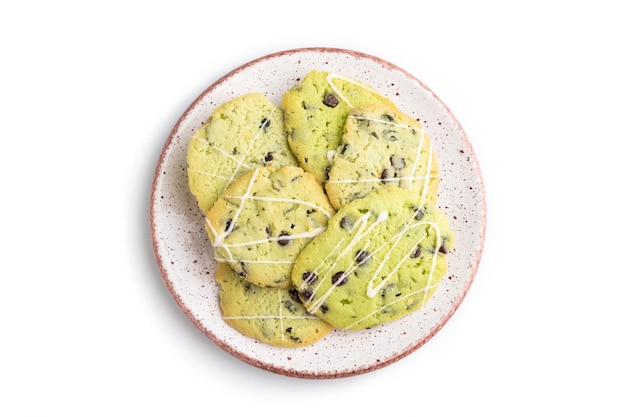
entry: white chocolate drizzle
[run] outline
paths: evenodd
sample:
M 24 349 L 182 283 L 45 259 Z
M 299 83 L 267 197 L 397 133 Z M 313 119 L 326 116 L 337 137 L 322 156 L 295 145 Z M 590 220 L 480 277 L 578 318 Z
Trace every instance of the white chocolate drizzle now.
M 243 259 L 238 259 L 239 262 L 247 263 L 252 264 L 278 264 L 276 265 L 283 264 L 292 264 L 296 261 L 294 260 L 263 260 Z M 221 262 L 229 262 L 233 260 L 231 259 L 221 258 L 216 256 L 214 260 Z
M 383 182 L 383 180 L 379 178 L 365 178 L 363 179 L 357 179 L 359 180 L 352 179 L 330 180 L 326 183 L 346 184 L 344 183 L 378 183 Z M 420 179 L 428 179 L 438 177 L 438 176 L 431 175 L 419 176 L 413 175 L 411 176 L 385 178 L 384 182 L 397 182 L 405 180 L 408 181 L 412 181 Z
M 383 97 L 385 96 L 371 87 L 358 81 L 345 76 L 333 73 L 329 73 L 327 76 L 327 82 L 335 94 L 342 100 L 351 108 L 355 107 L 341 92 L 337 87 L 333 81 L 336 79 L 342 80 L 344 81 L 358 86 L 379 96 Z
M 317 227 L 319 228 L 314 228 L 309 231 L 301 233 L 283 236 L 272 237 L 264 239 L 252 240 L 243 242 L 226 244 L 222 240 L 221 244 L 215 247 L 223 247 L 228 246 L 229 248 L 249 246 L 261 244 L 286 240 L 293 240 L 307 238 L 312 238 L 318 235 L 324 231 L 327 227 Z

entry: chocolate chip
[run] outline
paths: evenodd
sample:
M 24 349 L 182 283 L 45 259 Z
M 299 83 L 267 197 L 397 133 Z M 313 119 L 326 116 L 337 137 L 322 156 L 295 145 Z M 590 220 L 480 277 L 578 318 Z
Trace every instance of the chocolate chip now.
M 312 284 L 317 281 L 318 277 L 318 275 L 312 272 L 308 271 L 304 273 L 303 272 L 302 278 L 304 283 L 309 284 L 309 285 Z
M 390 122 L 394 122 L 394 120 L 393 116 L 392 116 L 388 114 L 383 114 L 381 117 L 381 119 L 386 120 Z
M 366 251 L 362 250 L 358 250 L 356 254 L 355 259 L 357 263 L 357 266 L 361 266 L 365 264 L 369 259 L 370 258 L 370 254 Z
M 269 162 L 273 160 L 274 158 L 272 154 L 273 153 L 267 153 L 264 158 L 265 162 Z
M 308 288 L 306 288 L 299 293 L 301 300 L 306 301 L 310 300 L 312 298 L 313 294 L 313 293 L 312 289 Z
M 383 131 L 383 133 L 386 139 L 387 139 L 390 141 L 394 141 L 398 140 L 398 134 L 395 130 L 389 129 L 387 129 Z
M 277 241 L 277 243 L 281 246 L 287 246 L 291 242 L 290 239 L 280 239 L 280 237 Z M 283 231 L 279 234 L 279 237 L 288 236 L 290 235 L 287 232 Z
M 294 301 L 298 303 L 300 303 L 302 302 L 299 296 L 297 289 L 293 288 L 292 287 L 289 291 L 290 298 Z
M 448 253 L 448 250 L 446 246 L 446 239 L 444 238 L 440 247 L 439 248 L 439 253 L 446 254 Z
M 355 220 L 350 216 L 344 216 L 340 221 L 340 226 L 341 228 L 349 231 L 353 228 Z
M 390 161 L 393 168 L 397 170 L 402 170 L 405 166 L 405 160 L 402 156 L 394 155 L 390 157 Z
M 326 306 L 325 304 L 320 306 L 320 309 L 322 313 L 326 313 L 329 309 L 327 305 Z
M 390 283 L 385 286 L 385 287 L 381 289 L 381 295 L 383 298 L 395 296 L 398 292 L 398 288 L 396 284 Z
M 284 304 L 285 308 L 291 313 L 295 313 L 297 312 L 298 308 L 293 302 L 289 300 L 285 300 L 283 304 Z
M 266 131 L 267 131 L 270 125 L 270 120 L 266 118 L 264 118 L 261 122 L 259 128 L 261 128 Z
M 330 93 L 324 97 L 323 102 L 326 106 L 333 108 L 337 106 L 339 104 L 339 100 L 338 99 L 334 94 Z
M 380 178 L 383 183 L 386 183 L 388 179 L 393 177 L 393 176 L 388 169 L 384 169 L 381 174 Z
M 347 277 L 343 271 L 342 271 L 335 273 L 331 279 L 332 283 L 338 286 L 339 286 L 343 285 L 347 283 Z
M 232 219 L 231 220 L 230 218 L 226 220 L 225 229 L 225 231 L 229 231 L 230 225 L 231 227 Z
M 418 258 L 421 254 L 421 248 L 418 246 L 414 252 L 409 256 L 412 258 Z
M 269 226 L 266 226 L 265 231 L 268 237 L 272 236 L 271 235 L 271 226 L 267 225 Z
M 416 212 L 415 213 L 413 217 L 413 219 L 418 221 L 422 219 L 423 218 L 425 214 L 421 207 L 416 206 L 412 206 L 411 209 Z

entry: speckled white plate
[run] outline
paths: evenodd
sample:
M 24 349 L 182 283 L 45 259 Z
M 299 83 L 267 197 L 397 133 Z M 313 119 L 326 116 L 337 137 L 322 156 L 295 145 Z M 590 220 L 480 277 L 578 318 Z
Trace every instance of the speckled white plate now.
M 280 52 L 259 58 L 232 71 L 207 88 L 188 108 L 174 127 L 163 148 L 155 173 L 151 197 L 150 218 L 154 251 L 165 283 L 178 304 L 193 323 L 217 345 L 243 361 L 269 371 L 299 378 L 335 378 L 360 374 L 384 367 L 412 353 L 436 334 L 458 308 L 474 279 L 482 252 L 486 222 L 486 209 L 483 183 L 478 163 L 468 138 L 457 120 L 443 102 L 417 78 L 397 66 L 378 58 L 355 51 L 324 48 L 308 48 Z M 428 132 L 434 144 L 441 174 L 439 206 L 448 217 L 456 236 L 455 248 L 448 255 L 449 270 L 435 294 L 423 308 L 404 318 L 368 331 L 334 331 L 317 343 L 303 348 L 277 348 L 258 342 L 239 333 L 222 320 L 217 296 L 218 290 L 214 277 L 216 265 L 211 245 L 204 228 L 204 219 L 188 189 L 186 166 L 187 146 L 192 133 L 200 127 L 219 104 L 247 92 L 262 92 L 278 105 L 284 93 L 313 69 L 329 71 L 353 77 L 374 87 L 394 100 L 400 109 L 419 120 Z

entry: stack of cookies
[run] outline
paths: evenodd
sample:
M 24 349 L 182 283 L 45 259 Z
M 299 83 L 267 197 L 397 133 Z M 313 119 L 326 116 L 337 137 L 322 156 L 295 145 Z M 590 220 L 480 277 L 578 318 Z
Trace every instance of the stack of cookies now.
M 189 186 L 206 218 L 206 228 L 218 263 L 216 279 L 220 287 L 219 300 L 224 320 L 243 334 L 276 346 L 290 347 L 307 345 L 318 341 L 334 329 L 368 329 L 400 318 L 420 308 L 433 295 L 447 268 L 445 255 L 452 247 L 454 238 L 445 215 L 436 207 L 439 182 L 437 162 L 428 136 L 419 123 L 400 111 L 394 103 L 371 87 L 342 75 L 313 70 L 284 94 L 280 108 L 258 93 L 246 94 L 222 104 L 191 138 L 187 156 Z

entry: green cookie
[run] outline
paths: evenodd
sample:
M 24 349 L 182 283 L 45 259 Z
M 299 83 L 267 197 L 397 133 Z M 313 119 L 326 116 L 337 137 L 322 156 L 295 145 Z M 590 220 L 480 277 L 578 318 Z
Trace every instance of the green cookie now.
M 344 206 L 329 221 L 327 230 L 315 238 L 305 247 L 297 258 L 292 271 L 292 280 L 307 310 L 335 327 L 345 329 L 365 329 L 398 319 L 420 308 L 433 294 L 447 270 L 445 255 L 452 248 L 454 237 L 446 218 L 440 210 L 428 203 L 422 205 L 419 196 L 409 190 L 386 186 Z

